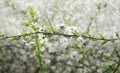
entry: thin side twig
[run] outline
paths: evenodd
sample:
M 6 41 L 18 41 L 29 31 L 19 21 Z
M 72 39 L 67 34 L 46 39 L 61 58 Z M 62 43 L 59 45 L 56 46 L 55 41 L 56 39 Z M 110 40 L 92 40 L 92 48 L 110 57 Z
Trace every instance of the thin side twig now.
M 100 9 L 99 9 L 94 16 L 94 18 L 90 21 L 86 30 L 88 33 L 90 30 L 90 26 L 91 28 L 92 23 L 95 19 L 100 11 Z
M 120 66 L 120 61 L 117 66 L 114 70 L 113 73 L 116 73 L 118 70 Z

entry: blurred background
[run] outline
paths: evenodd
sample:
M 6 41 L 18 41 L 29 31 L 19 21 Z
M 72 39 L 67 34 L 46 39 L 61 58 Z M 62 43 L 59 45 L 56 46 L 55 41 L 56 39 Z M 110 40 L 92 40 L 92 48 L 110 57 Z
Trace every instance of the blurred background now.
M 87 30 L 88 26 L 90 29 L 90 34 L 98 38 L 100 33 L 101 34 L 106 38 L 116 37 L 115 33 L 120 31 L 120 0 L 0 0 L 0 33 L 6 35 L 4 36 L 8 36 L 21 35 L 23 31 L 29 32 L 30 28 L 25 26 L 24 23 L 25 22 L 32 19 L 30 17 L 28 11 L 31 6 L 37 14 L 38 22 L 36 25 L 37 26 L 39 30 L 46 30 L 48 31 L 51 27 L 56 29 L 58 31 L 67 34 L 72 34 L 72 31 L 75 31 L 80 35 Z M 72 37 L 68 38 L 64 36 L 56 35 L 46 37 L 43 39 L 44 34 L 39 34 L 40 38 L 41 41 L 45 41 L 46 43 L 44 47 L 42 47 L 43 52 L 44 50 L 43 59 L 43 64 L 47 66 L 47 69 L 45 73 L 113 73 L 114 69 L 117 67 L 117 63 L 120 62 L 120 52 L 119 54 L 120 49 L 119 40 L 115 41 L 114 43 L 108 42 L 105 44 L 100 44 L 104 41 L 93 41 L 79 37 L 76 40 Z M 33 39 L 28 37 L 24 38 L 24 37 L 17 40 L 15 40 L 11 41 L 8 37 L 8 39 L 0 39 L 0 73 L 40 73 L 37 71 L 38 67 L 36 63 L 37 58 L 34 52 L 34 46 L 30 44 L 33 43 Z M 115 73 L 120 73 L 120 67 L 117 72 Z

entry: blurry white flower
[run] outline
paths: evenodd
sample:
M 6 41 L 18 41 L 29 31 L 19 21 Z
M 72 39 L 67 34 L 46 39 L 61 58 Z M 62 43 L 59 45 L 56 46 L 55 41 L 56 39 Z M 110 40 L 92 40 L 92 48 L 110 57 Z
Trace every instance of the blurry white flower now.
M 48 50 L 49 53 L 52 53 L 57 51 L 56 48 L 51 44 L 53 43 L 48 43 L 46 46 Z
M 68 65 L 73 65 L 73 62 L 72 61 L 68 61 L 67 64 Z
M 69 42 L 67 38 L 63 36 L 61 36 L 60 41 L 61 47 L 65 48 L 66 47 L 68 46 Z
M 65 34 L 71 34 L 72 36 L 73 32 L 74 32 L 78 34 L 80 34 L 80 31 L 78 27 L 74 26 L 67 26 L 64 31 Z
M 80 36 L 77 38 L 77 41 L 82 42 L 85 40 Z
M 61 31 L 65 29 L 66 25 L 67 24 L 61 23 L 63 24 L 56 24 L 55 27 L 57 30 L 61 30 Z

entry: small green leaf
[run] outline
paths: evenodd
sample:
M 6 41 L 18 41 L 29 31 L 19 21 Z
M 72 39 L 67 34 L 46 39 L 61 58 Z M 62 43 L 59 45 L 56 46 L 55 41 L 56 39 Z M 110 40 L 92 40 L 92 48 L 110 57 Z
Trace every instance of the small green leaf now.
M 70 51 L 68 50 L 66 50 L 65 53 L 66 56 L 69 56 L 70 55 Z
M 78 33 L 74 30 L 73 32 L 72 30 L 72 34 L 76 36 L 73 36 L 73 39 L 76 40 L 77 38 Z
M 24 37 L 28 34 L 28 33 L 24 31 L 22 33 L 23 38 Z
M 5 6 L 9 6 L 10 4 L 9 5 L 9 0 L 4 0 L 4 2 Z
M 29 21 L 27 21 L 25 22 L 24 23 L 25 26 L 30 26 L 31 24 L 31 22 Z
M 90 16 L 90 17 L 91 22 L 94 18 L 93 16 Z
M 70 55 L 70 51 L 71 45 L 68 45 L 66 48 L 65 55 L 68 56 Z
M 115 40 L 112 36 L 111 38 L 111 42 L 114 43 L 115 41 Z
M 107 55 L 103 55 L 103 56 L 106 60 L 110 60 L 111 62 L 112 58 L 112 57 Z
M 50 30 L 52 33 L 56 33 L 58 31 L 54 28 L 50 28 Z
M 100 37 L 103 39 L 104 39 L 104 35 L 101 33 L 98 34 L 99 36 Z
M 73 35 L 77 35 L 78 34 L 75 29 L 74 31 L 73 29 L 72 33 Z
M 77 43 L 76 43 L 71 46 L 74 48 L 79 49 L 80 48 Z
M 73 36 L 73 39 L 76 40 L 77 40 L 77 36 Z
M 4 34 L 0 33 L 0 38 L 5 36 L 4 35 Z
M 25 14 L 26 14 L 26 11 L 21 9 L 20 12 L 20 13 Z
M 34 52 L 36 55 L 40 55 L 41 53 L 41 52 L 37 47 L 34 51 Z
M 109 41 L 106 40 L 105 39 L 102 43 L 103 46 L 105 44 Z
M 34 26 L 31 26 L 31 29 L 35 31 L 38 29 Z
M 69 18 L 63 17 L 63 19 L 64 23 L 70 25 L 71 23 L 71 18 Z
M 115 32 L 117 38 L 119 38 L 119 32 Z
M 33 23 L 38 22 L 38 18 L 33 18 L 32 21 L 35 22 Z
M 40 42 L 40 47 L 41 49 L 44 45 L 45 47 L 45 41 L 41 43 Z
M 100 10 L 102 6 L 102 3 L 98 3 L 100 4 L 97 4 L 97 9 L 99 9 Z
M 47 73 L 45 72 L 49 69 L 48 68 L 44 63 L 41 68 L 42 71 L 39 73 Z
M 13 36 L 10 40 L 12 41 L 20 39 L 18 38 L 20 37 L 16 36 L 14 38 Z
M 11 6 L 14 10 L 15 9 L 15 5 L 16 4 L 12 3 Z
M 107 7 L 108 5 L 109 4 L 105 2 L 104 7 Z
M 93 49 L 91 47 L 88 51 L 89 54 L 92 55 L 93 55 Z
M 110 64 L 112 65 L 106 65 L 105 64 L 104 69 L 106 73 L 112 72 L 115 68 L 115 64 Z
M 40 61 L 41 59 L 40 57 L 40 60 L 38 59 L 36 60 L 36 64 L 39 65 L 42 63 Z M 35 54 L 35 51 L 34 52 Z
M 80 48 L 76 51 L 80 54 L 83 54 L 83 50 Z
M 31 6 L 28 11 L 29 11 L 29 13 L 32 18 L 35 17 L 36 13 Z
M 11 68 L 10 67 L 10 64 L 6 64 L 8 63 L 4 64 L 4 68 L 7 69 Z
M 34 38 L 34 39 L 40 37 L 38 35 L 34 34 L 32 34 L 31 37 Z
M 38 40 L 39 36 L 40 35 L 35 34 L 35 37 L 33 38 L 37 38 Z M 39 42 L 41 41 L 35 40 Z
M 82 35 L 83 38 L 85 38 L 89 36 L 89 34 L 85 32 L 83 32 Z
M 97 39 L 95 38 L 91 38 L 92 41 L 97 41 Z M 94 37 L 94 36 L 93 35 L 93 37 Z

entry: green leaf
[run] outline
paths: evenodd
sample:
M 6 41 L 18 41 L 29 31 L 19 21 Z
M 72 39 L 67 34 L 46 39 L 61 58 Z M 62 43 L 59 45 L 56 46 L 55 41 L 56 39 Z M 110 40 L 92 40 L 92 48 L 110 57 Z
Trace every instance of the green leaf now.
M 11 68 L 10 67 L 10 64 L 6 64 L 8 63 L 4 64 L 4 68 L 7 69 Z
M 74 31 L 73 29 L 72 33 L 73 35 L 77 35 L 78 34 L 75 29 Z
M 39 37 L 39 35 L 35 34 L 34 33 L 35 37 L 33 37 L 38 39 Z M 39 42 L 41 41 L 35 40 Z
M 26 14 L 26 11 L 21 9 L 20 12 L 20 13 L 25 14 Z
M 102 43 L 103 46 L 105 44 L 109 41 L 106 40 L 105 39 Z
M 56 33 L 58 31 L 54 28 L 50 28 L 49 30 L 53 33 Z
M 32 34 L 31 36 L 34 40 L 36 37 L 39 37 L 35 35 L 37 34 Z
M 41 53 L 41 52 L 37 47 L 34 51 L 34 52 L 36 55 L 40 55 Z
M 91 16 L 90 17 L 91 22 L 95 17 Z
M 91 38 L 92 41 L 97 41 L 97 39 L 95 38 Z M 94 37 L 94 36 L 93 35 L 93 37 Z
M 82 35 L 83 38 L 85 38 L 89 36 L 89 34 L 85 32 L 83 32 Z
M 40 42 L 40 47 L 41 49 L 44 45 L 45 47 L 45 41 L 41 43 Z
M 77 52 L 80 54 L 83 54 L 83 50 L 80 48 L 78 50 L 77 48 Z
M 73 36 L 73 39 L 76 40 L 77 40 L 77 36 Z
M 93 55 L 93 49 L 91 47 L 88 51 L 89 54 L 92 55 Z
M 110 60 L 111 62 L 112 58 L 112 57 L 107 55 L 103 55 L 103 56 L 106 60 Z
M 25 26 L 30 26 L 31 24 L 31 22 L 29 21 L 27 21 L 25 22 L 24 23 Z
M 35 17 L 36 13 L 31 6 L 28 11 L 29 11 L 29 13 L 32 18 Z
M 32 21 L 35 22 L 33 23 L 38 22 L 38 18 L 33 18 Z
M 115 41 L 115 40 L 112 36 L 111 38 L 111 42 L 114 43 Z
M 108 5 L 107 1 L 106 3 L 105 1 L 104 7 L 107 7 Z
M 70 55 L 70 51 L 68 50 L 66 50 L 65 53 L 66 56 L 69 56 Z
M 35 31 L 38 29 L 34 26 L 31 26 L 31 29 Z
M 98 34 L 99 36 L 100 37 L 103 39 L 104 39 L 104 35 L 101 33 Z
M 71 18 L 69 18 L 63 17 L 63 19 L 64 23 L 70 25 L 71 23 Z
M 65 55 L 68 56 L 70 55 L 70 51 L 71 45 L 68 45 L 66 48 Z
M 23 31 L 22 34 L 23 38 L 24 37 L 28 34 L 26 31 Z
M 5 36 L 4 35 L 4 34 L 0 33 L 0 38 Z
M 40 60 L 38 59 L 36 60 L 36 64 L 39 65 L 42 63 L 40 61 L 41 59 L 40 57 Z M 34 53 L 35 53 L 35 52 L 34 51 Z
M 18 40 L 20 38 L 17 36 L 15 36 L 10 39 L 11 41 Z
M 108 72 L 106 73 L 113 71 L 115 68 L 115 64 L 111 64 L 113 65 L 105 65 L 104 68 L 105 72 Z
M 4 0 L 4 2 L 5 6 L 9 6 L 10 5 L 9 0 Z
M 97 9 L 99 9 L 100 10 L 102 6 L 102 3 L 98 3 L 100 4 L 97 4 Z
M 15 9 L 15 5 L 16 4 L 12 3 L 11 6 L 14 10 Z
M 42 72 L 41 70 L 40 73 L 47 73 L 45 72 L 49 69 L 48 68 L 47 66 L 43 64 L 41 67 Z
M 115 32 L 116 37 L 119 38 L 119 32 Z

